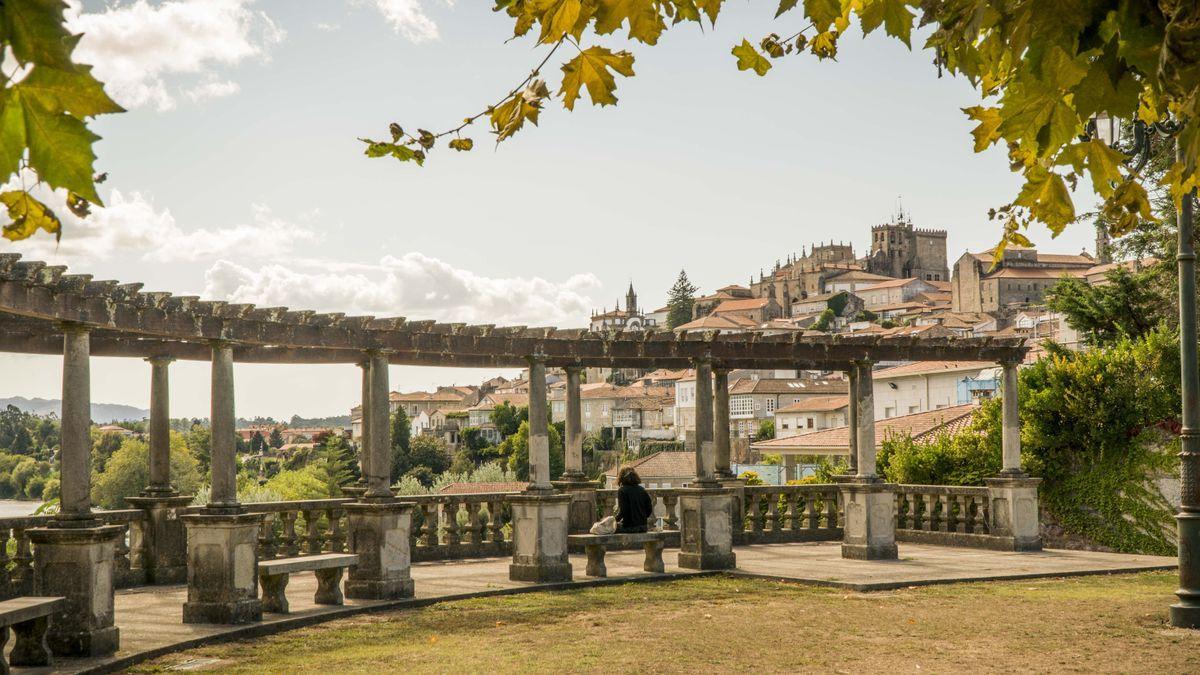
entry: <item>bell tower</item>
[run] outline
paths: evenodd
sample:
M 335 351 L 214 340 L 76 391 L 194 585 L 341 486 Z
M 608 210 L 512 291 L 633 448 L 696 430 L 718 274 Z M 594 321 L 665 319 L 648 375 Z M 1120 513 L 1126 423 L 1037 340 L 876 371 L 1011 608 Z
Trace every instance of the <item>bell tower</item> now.
M 631 283 L 630 282 L 626 297 L 626 313 L 631 316 L 638 314 L 637 301 L 637 296 Z

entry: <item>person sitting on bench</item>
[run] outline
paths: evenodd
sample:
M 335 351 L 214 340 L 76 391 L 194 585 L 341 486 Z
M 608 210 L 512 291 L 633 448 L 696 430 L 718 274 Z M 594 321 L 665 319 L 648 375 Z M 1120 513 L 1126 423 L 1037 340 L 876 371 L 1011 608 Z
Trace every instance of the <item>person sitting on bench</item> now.
M 635 469 L 630 466 L 625 466 L 620 469 L 618 476 L 617 511 L 615 515 L 618 533 L 642 533 L 647 532 L 647 523 L 653 512 L 653 502 L 646 490 L 641 485 L 641 480 Z

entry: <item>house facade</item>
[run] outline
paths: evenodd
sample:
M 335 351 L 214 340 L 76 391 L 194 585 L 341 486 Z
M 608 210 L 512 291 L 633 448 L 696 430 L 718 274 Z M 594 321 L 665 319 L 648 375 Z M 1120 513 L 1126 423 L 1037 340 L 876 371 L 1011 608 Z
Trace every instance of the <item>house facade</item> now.
M 995 363 L 980 361 L 954 362 L 948 360 L 910 363 L 874 371 L 872 379 L 876 420 L 921 413 L 970 403 L 976 399 L 993 395 L 999 387 Z

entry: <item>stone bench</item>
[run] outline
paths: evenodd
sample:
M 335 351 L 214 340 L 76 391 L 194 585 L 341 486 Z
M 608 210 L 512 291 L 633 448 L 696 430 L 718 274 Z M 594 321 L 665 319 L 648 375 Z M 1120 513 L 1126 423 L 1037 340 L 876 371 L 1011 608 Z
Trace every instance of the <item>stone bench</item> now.
M 583 545 L 587 558 L 586 575 L 594 577 L 606 577 L 605 554 L 608 547 L 622 547 L 636 545 L 643 545 L 645 552 L 644 571 L 658 573 L 665 572 L 662 554 L 665 543 L 672 532 L 652 531 L 643 533 L 618 533 L 606 535 L 582 534 L 568 535 L 568 544 Z
M 52 665 L 52 658 L 45 641 L 51 615 L 66 606 L 66 599 L 62 597 L 21 597 L 0 602 L 0 675 L 8 675 L 9 665 L 27 667 L 43 667 Z M 10 627 L 17 636 L 8 663 L 6 663 L 3 655 L 4 647 L 7 642 Z
M 358 555 L 351 554 L 330 553 L 264 561 L 258 563 L 258 574 L 263 593 L 262 608 L 263 612 L 282 613 L 289 613 L 289 607 L 285 592 L 291 572 L 314 571 L 318 584 L 314 599 L 315 604 L 330 605 L 343 605 L 344 597 L 340 586 L 344 570 L 359 563 Z

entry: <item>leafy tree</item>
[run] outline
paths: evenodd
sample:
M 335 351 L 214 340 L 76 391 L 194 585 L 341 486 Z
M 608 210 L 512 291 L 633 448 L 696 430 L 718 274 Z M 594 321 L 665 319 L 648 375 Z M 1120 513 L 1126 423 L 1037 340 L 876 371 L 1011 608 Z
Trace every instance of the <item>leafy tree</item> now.
M 103 471 L 108 460 L 121 446 L 124 437 L 116 433 L 102 433 L 94 429 L 90 433 L 92 446 L 91 454 L 93 471 Z
M 107 509 L 126 508 L 125 498 L 138 495 L 148 484 L 149 464 L 149 448 L 145 441 L 132 437 L 126 437 L 101 471 L 94 471 L 92 482 L 92 499 L 95 504 Z M 185 438 L 174 432 L 170 438 L 170 464 L 172 484 L 183 494 L 193 494 L 201 483 L 197 462 L 188 449 Z
M 434 474 L 440 474 L 450 469 L 451 459 L 447 444 L 441 439 L 431 435 L 421 435 L 412 440 L 409 456 L 409 470 L 418 467 L 426 467 Z
M 752 470 L 749 470 L 742 473 L 739 477 L 744 481 L 746 486 L 762 485 L 765 483 L 757 472 Z
M 390 481 L 395 482 L 411 468 L 408 457 L 410 449 L 411 424 L 407 415 L 401 406 L 391 417 L 391 466 Z
M 40 184 L 65 191 L 68 208 L 79 217 L 87 216 L 91 204 L 101 205 L 95 184 L 103 179 L 94 177 L 92 144 L 100 138 L 86 127 L 87 119 L 100 114 L 122 112 L 122 108 L 111 100 L 91 73 L 91 67 L 74 62 L 71 57 L 79 37 L 71 35 L 65 24 L 65 3 L 52 0 L 16 0 L 0 3 L 0 52 L 17 63 L 0 70 L 0 186 L 20 176 L 21 188 L 0 192 L 0 202 L 6 207 L 8 219 L 0 234 L 10 240 L 26 239 L 41 229 L 61 237 L 61 222 L 54 212 L 25 188 Z
M 672 329 L 692 321 L 694 306 L 694 295 L 697 289 L 688 278 L 685 270 L 681 270 L 676 281 L 668 293 L 668 306 L 667 327 Z
M 255 431 L 250 440 L 250 451 L 256 454 L 261 454 L 265 449 L 266 445 L 266 441 L 260 431 Z
M 516 407 L 505 401 L 495 407 L 490 416 L 490 420 L 500 434 L 501 438 L 505 438 L 517 432 L 521 424 L 528 419 L 528 408 L 524 406 Z
M 773 419 L 765 419 L 760 421 L 758 429 L 753 438 L 754 442 L 773 439 L 775 438 L 775 424 Z
M 527 422 L 522 422 L 517 432 L 506 439 L 501 445 L 501 454 L 508 458 L 508 468 L 516 474 L 518 481 L 530 481 L 529 470 L 529 427 Z M 563 440 L 557 429 L 551 425 L 548 430 L 549 440 L 550 472 L 551 478 L 556 478 L 562 474 L 565 466 L 565 458 Z
M 279 427 L 274 427 L 270 433 L 268 443 L 270 447 L 277 449 L 281 448 L 284 444 L 282 434 Z
M 815 323 L 811 326 L 811 330 L 825 332 L 830 331 L 833 327 L 836 319 L 836 315 L 833 310 L 827 307 L 818 317 Z
M 353 483 L 358 477 L 356 456 L 352 448 L 339 436 L 329 435 L 322 444 L 316 446 L 313 460 L 306 467 L 325 487 L 326 493 L 331 496 L 340 494 L 340 487 Z
M 1082 133 L 1097 113 L 1155 124 L 1170 115 L 1181 123 L 1181 160 L 1172 164 L 1164 181 L 1177 201 L 1196 185 L 1200 133 L 1200 50 L 1195 48 L 1198 11 L 1193 3 L 1138 1 L 1074 3 L 1016 0 L 1001 3 L 956 0 L 782 0 L 774 18 L 786 27 L 755 42 L 744 39 L 730 50 L 738 69 L 765 76 L 779 59 L 806 53 L 823 60 L 836 58 L 842 36 L 856 23 L 865 35 L 880 29 L 910 47 L 914 23 L 932 30 L 922 47 L 931 52 L 937 72 L 963 76 L 981 95 L 985 103 L 963 110 L 977 125 L 972 133 L 976 153 L 1001 143 L 1023 185 L 1011 201 L 990 211 L 1004 231 L 1001 243 L 1029 244 L 1022 231 L 1037 220 L 1057 234 L 1077 218 L 1070 191 L 1084 178 L 1104 200 L 1103 210 L 1117 235 L 1131 230 L 1140 219 L 1151 219 L 1144 175 L 1122 163 L 1126 155 Z M 545 52 L 539 64 L 503 97 L 445 131 L 409 133 L 397 123 L 389 125 L 390 140 L 364 139 L 367 155 L 423 164 L 427 153 L 446 135 L 453 150 L 468 151 L 473 143 L 461 133 L 476 120 L 485 119 L 499 143 L 537 120 L 552 94 L 542 75 L 554 71 L 544 67 L 565 42 L 572 45 L 555 93 L 571 111 L 585 88 L 593 105 L 616 105 L 616 76 L 633 77 L 634 55 L 595 44 L 601 37 L 619 32 L 648 49 L 673 25 L 715 23 L 726 0 L 643 2 L 591 2 L 587 0 L 503 1 L 498 4 L 514 23 L 514 36 L 534 35 Z
M 1131 271 L 1123 267 L 1118 267 L 1107 273 L 1107 284 L 1092 285 L 1081 279 L 1066 276 L 1047 291 L 1046 298 L 1047 308 L 1064 314 L 1068 325 L 1086 335 L 1090 344 L 1111 345 L 1123 336 L 1138 338 L 1170 320 L 1177 312 L 1170 300 L 1157 292 L 1153 279 L 1162 272 L 1156 269 Z
M 192 456 L 196 459 L 200 472 L 205 475 L 209 474 L 210 470 L 211 444 L 211 428 L 206 424 L 202 424 L 198 420 L 194 420 L 191 427 L 183 436 L 185 445 Z

